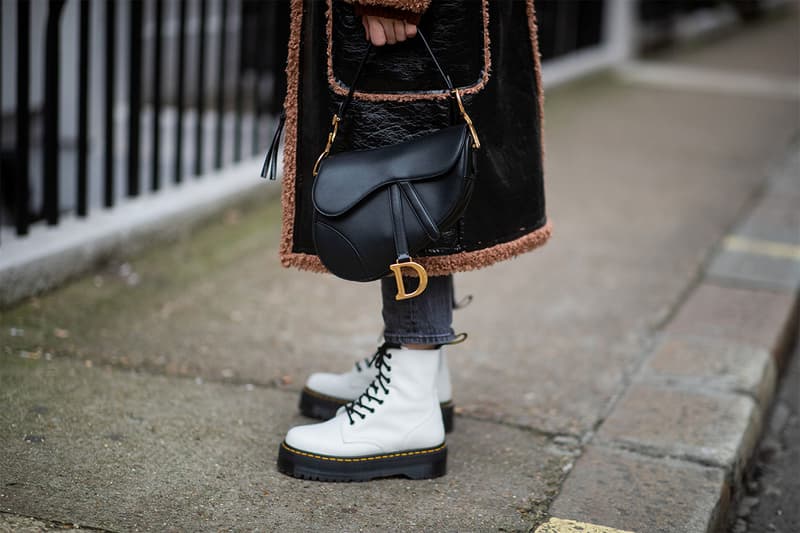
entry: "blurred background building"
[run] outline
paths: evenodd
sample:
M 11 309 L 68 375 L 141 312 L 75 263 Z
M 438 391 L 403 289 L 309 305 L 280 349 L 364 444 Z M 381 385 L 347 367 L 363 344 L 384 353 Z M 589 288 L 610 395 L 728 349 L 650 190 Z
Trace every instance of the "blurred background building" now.
M 158 199 L 176 209 L 192 210 L 198 182 L 214 181 L 214 194 L 220 197 L 261 185 L 255 176 L 284 93 L 283 67 L 288 36 L 289 1 L 229 0 L 1 0 L 0 9 L 1 52 L 0 115 L 0 268 L 17 268 L 52 249 L 62 251 L 68 240 L 74 248 L 103 237 L 102 228 L 114 226 L 116 218 L 136 225 L 131 208 L 143 214 L 142 221 L 159 217 L 159 208 L 147 199 Z M 708 31 L 737 21 L 754 19 L 763 11 L 784 2 L 773 0 L 588 0 L 584 1 L 536 0 L 545 85 L 551 86 L 624 61 L 664 42 Z

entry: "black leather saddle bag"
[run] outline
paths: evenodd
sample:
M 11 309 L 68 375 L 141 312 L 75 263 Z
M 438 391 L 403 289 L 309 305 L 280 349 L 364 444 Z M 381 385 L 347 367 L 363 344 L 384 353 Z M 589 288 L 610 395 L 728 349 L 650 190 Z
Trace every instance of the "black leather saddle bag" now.
M 394 144 L 377 148 L 329 154 L 340 122 L 352 97 L 359 74 L 370 52 L 370 46 L 361 62 L 347 96 L 333 117 L 327 145 L 315 165 L 312 195 L 314 208 L 313 237 L 317 253 L 323 264 L 336 276 L 352 281 L 372 281 L 393 273 L 398 284 L 397 300 L 409 298 L 422 294 L 427 284 L 427 274 L 422 266 L 412 260 L 413 255 L 437 241 L 442 233 L 458 221 L 470 199 L 474 182 L 474 152 L 480 145 L 472 123 L 463 106 L 459 92 L 441 68 L 423 35 L 418 33 L 445 81 L 452 97 L 457 104 L 464 122 Z M 407 292 L 403 284 L 403 269 L 419 277 L 419 285 L 411 292 Z

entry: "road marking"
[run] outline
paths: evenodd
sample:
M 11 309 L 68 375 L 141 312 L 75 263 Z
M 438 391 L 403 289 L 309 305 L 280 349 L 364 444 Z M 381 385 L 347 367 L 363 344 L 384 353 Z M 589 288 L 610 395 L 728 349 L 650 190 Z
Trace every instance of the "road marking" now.
M 538 527 L 534 533 L 635 533 L 631 531 L 618 529 L 584 522 L 555 518 L 550 518 L 548 521 Z
M 628 82 L 641 83 L 677 89 L 688 89 L 708 92 L 773 98 L 785 100 L 800 100 L 800 79 L 759 74 L 678 65 L 653 61 L 642 61 L 632 60 L 622 64 L 616 69 L 622 79 Z
M 788 259 L 800 261 L 800 246 L 779 242 L 758 239 L 754 239 L 733 235 L 729 235 L 723 241 L 722 245 L 724 249 L 732 251 L 742 252 L 784 259 Z

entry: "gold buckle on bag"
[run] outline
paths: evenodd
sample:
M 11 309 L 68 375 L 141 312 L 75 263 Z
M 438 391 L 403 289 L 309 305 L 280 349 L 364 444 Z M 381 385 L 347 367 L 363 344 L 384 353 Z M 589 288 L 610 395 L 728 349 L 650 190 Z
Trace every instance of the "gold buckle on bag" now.
M 421 294 L 427 286 L 428 280 L 427 273 L 422 265 L 410 260 L 404 261 L 399 261 L 391 265 L 390 268 L 394 274 L 397 287 L 397 293 L 395 297 L 397 301 L 413 298 Z M 410 268 L 416 272 L 419 278 L 419 285 L 413 292 L 409 293 L 405 289 L 402 272 L 402 268 Z
M 332 129 L 329 133 L 325 148 L 316 161 L 312 173 L 315 178 L 318 173 L 319 167 L 323 159 L 329 155 L 329 153 L 338 131 L 339 122 L 341 121 L 340 117 L 336 114 L 334 114 L 331 123 Z
M 469 128 L 473 141 L 473 146 L 476 150 L 480 148 L 480 142 L 478 138 L 477 133 L 475 129 L 472 121 L 466 111 L 462 101 L 460 92 L 458 89 L 454 89 L 453 91 L 455 95 L 458 106 L 461 114 Z

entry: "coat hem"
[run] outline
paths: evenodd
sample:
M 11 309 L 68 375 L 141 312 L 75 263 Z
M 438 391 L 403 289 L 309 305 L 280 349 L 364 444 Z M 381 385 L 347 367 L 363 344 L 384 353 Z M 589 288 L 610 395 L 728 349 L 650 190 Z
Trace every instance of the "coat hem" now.
M 517 256 L 544 245 L 549 239 L 552 233 L 552 223 L 549 219 L 544 226 L 513 240 L 491 246 L 483 249 L 439 256 L 415 257 L 414 260 L 423 266 L 429 276 L 447 275 L 451 273 L 477 270 Z M 304 253 L 281 251 L 280 256 L 281 265 L 288 268 L 292 267 L 316 273 L 330 273 L 317 255 Z

